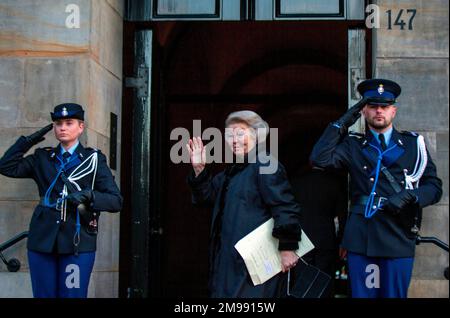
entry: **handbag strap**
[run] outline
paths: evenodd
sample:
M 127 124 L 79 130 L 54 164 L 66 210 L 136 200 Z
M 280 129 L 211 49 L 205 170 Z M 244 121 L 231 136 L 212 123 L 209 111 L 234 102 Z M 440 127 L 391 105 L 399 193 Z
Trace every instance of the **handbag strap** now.
M 290 296 L 290 277 L 291 271 L 289 268 L 288 272 L 287 283 L 287 296 Z M 305 265 L 309 265 L 303 258 L 299 257 L 299 258 Z
M 290 269 L 288 270 L 287 285 L 287 296 L 290 296 Z

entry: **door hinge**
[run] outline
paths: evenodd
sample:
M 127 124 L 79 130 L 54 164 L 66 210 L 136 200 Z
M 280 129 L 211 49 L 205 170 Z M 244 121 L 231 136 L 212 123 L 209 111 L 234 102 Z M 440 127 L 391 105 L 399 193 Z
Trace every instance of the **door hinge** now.
M 350 76 L 351 96 L 351 100 L 355 100 L 356 101 L 360 99 L 361 97 L 358 92 L 357 89 L 358 84 L 365 80 L 364 76 L 363 75 L 364 71 L 363 68 L 359 67 L 357 68 L 351 68 L 350 71 Z
M 137 97 L 140 98 L 144 98 L 149 96 L 149 69 L 148 67 L 144 65 L 140 65 L 137 70 L 137 75 L 134 77 L 129 77 L 125 78 L 125 86 L 131 88 L 135 88 L 137 91 Z
M 150 234 L 153 235 L 161 235 L 163 234 L 163 230 L 160 226 L 159 228 L 153 228 L 150 230 Z

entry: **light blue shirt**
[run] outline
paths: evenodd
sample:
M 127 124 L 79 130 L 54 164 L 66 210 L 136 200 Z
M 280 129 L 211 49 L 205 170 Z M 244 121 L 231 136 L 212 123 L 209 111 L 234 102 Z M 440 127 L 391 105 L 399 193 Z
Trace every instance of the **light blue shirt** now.
M 79 145 L 79 141 L 77 141 L 75 145 L 70 148 L 66 151 L 64 148 L 64 147 L 61 146 L 61 154 L 62 156 L 65 152 L 69 152 L 71 156 L 73 154 L 75 150 L 78 146 Z
M 385 138 L 386 147 L 387 146 L 389 146 L 389 144 L 392 134 L 393 130 L 392 126 L 388 131 L 384 132 L 383 134 Z M 378 138 L 379 134 L 379 133 L 373 130 L 371 130 L 371 131 L 378 141 L 379 142 L 380 142 Z

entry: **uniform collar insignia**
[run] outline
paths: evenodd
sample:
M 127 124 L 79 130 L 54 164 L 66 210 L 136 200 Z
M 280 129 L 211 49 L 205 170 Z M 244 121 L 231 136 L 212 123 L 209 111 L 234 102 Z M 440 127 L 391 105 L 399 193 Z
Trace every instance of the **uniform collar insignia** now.
M 401 135 L 394 127 L 392 134 L 391 139 L 397 144 L 402 147 L 405 147 L 405 145 Z
M 371 141 L 372 141 L 373 135 L 368 128 L 365 131 L 364 137 L 361 140 L 363 148 L 364 147 L 368 146 Z
M 362 145 L 365 146 L 367 146 L 368 142 L 368 141 L 365 137 L 362 141 Z
M 48 153 L 49 157 L 51 160 L 55 160 L 59 150 L 59 145 L 56 147 L 50 148 Z
M 85 159 L 83 158 L 86 157 L 87 153 L 85 152 L 87 152 L 86 148 L 83 147 L 81 143 L 82 142 L 80 142 L 75 150 L 75 151 L 81 159 Z

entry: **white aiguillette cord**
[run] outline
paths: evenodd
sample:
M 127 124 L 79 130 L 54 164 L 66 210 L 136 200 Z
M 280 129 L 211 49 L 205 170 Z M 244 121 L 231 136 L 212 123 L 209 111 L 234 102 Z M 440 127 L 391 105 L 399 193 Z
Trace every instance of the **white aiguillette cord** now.
M 423 135 L 419 135 L 417 139 L 417 152 L 418 152 L 416 161 L 414 169 L 412 173 L 408 176 L 406 168 L 404 171 L 405 179 L 405 188 L 411 190 L 419 187 L 419 181 L 422 176 L 427 165 L 428 158 L 425 144 Z
M 81 179 L 94 172 L 92 180 L 91 189 L 95 188 L 94 187 L 95 179 L 97 170 L 98 162 L 98 153 L 94 152 L 85 160 L 69 175 L 68 180 L 81 192 L 81 188 L 76 181 Z M 64 199 L 61 213 L 61 219 L 66 222 L 66 211 L 67 203 Z M 67 186 L 64 183 L 63 192 L 63 197 L 65 198 L 68 194 Z

